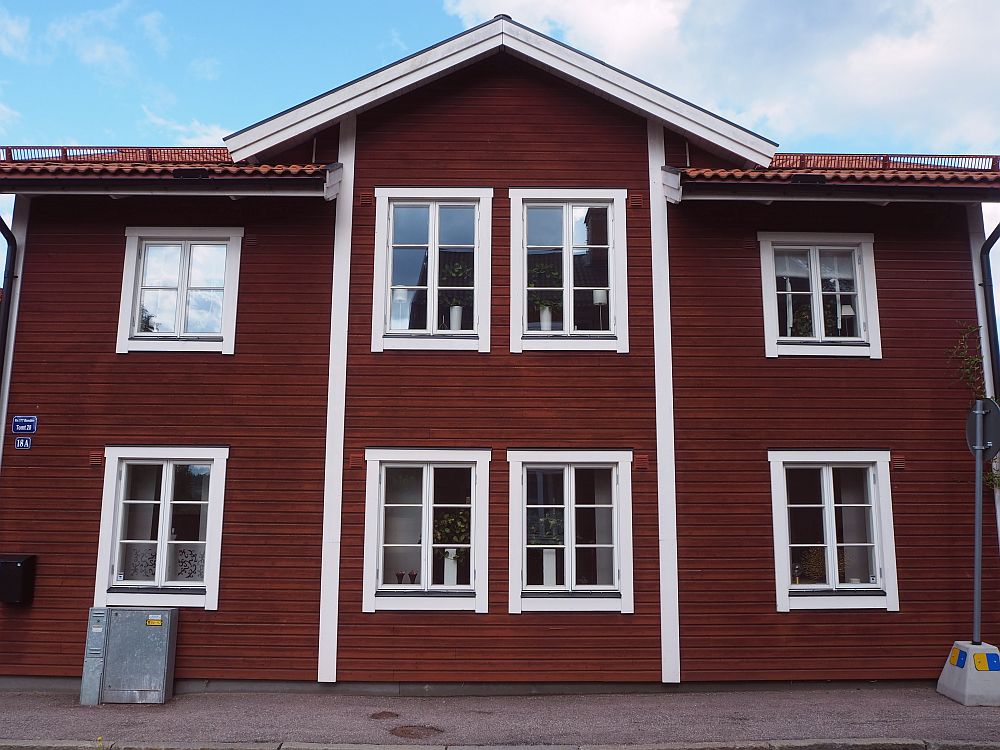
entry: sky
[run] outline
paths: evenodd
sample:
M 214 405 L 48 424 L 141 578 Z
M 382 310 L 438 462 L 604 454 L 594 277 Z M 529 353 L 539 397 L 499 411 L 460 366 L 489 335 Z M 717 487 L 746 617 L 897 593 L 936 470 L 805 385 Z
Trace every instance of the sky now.
M 779 142 L 781 152 L 1000 153 L 1000 96 L 995 93 L 1000 54 L 994 31 L 1000 27 L 1000 0 L 509 0 L 371 0 L 367 2 L 242 0 L 194 3 L 159 0 L 0 0 L 0 145 L 221 145 L 221 137 L 502 13 Z M 0 213 L 9 218 L 10 201 L 0 198 Z

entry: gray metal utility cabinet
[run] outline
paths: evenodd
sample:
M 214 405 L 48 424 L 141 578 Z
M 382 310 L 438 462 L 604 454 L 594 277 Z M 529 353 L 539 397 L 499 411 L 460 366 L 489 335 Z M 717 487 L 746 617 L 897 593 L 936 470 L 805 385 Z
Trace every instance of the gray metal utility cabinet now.
M 85 705 L 104 703 L 162 703 L 172 698 L 178 610 L 170 608 L 93 607 L 90 611 L 80 701 Z

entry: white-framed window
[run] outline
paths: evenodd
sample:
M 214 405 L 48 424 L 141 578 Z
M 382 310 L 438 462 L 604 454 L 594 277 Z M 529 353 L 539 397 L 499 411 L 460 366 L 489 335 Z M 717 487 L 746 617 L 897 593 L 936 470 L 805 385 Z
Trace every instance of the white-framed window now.
M 882 357 L 874 261 L 874 239 L 872 234 L 759 232 L 758 238 L 760 246 L 766 356 L 796 355 L 817 356 L 859 356 L 877 359 Z
M 782 611 L 801 609 L 840 609 L 873 608 L 899 611 L 889 467 L 890 451 L 868 450 L 776 450 L 768 452 L 771 476 L 777 610 Z
M 490 351 L 490 271 L 492 200 L 492 188 L 376 188 L 375 255 L 372 328 L 372 351 L 391 349 L 449 349 Z
M 512 352 L 542 349 L 628 351 L 626 212 L 627 191 L 618 189 L 511 189 L 511 304 L 510 343 Z
M 234 354 L 234 346 L 241 248 L 243 228 L 193 227 L 127 227 L 123 278 L 116 351 L 123 354 L 132 351 L 202 351 Z
M 510 545 L 509 612 L 514 613 L 533 611 L 607 611 L 627 613 L 634 612 L 633 583 L 631 494 L 631 450 L 512 450 L 507 453 L 510 473 L 509 540 Z
M 363 611 L 394 610 L 467 610 L 485 613 L 488 608 L 488 494 L 490 450 L 406 449 L 368 449 L 366 453 L 367 468 L 363 600 Z
M 227 447 L 110 446 L 105 449 L 105 470 L 94 604 L 98 606 L 121 605 L 148 606 L 186 606 L 217 610 L 226 467 L 229 451 Z

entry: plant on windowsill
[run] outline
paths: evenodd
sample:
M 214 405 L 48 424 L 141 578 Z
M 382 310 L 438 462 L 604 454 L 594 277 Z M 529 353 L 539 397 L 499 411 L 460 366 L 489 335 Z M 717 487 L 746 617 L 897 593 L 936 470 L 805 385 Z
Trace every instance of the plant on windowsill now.
M 471 539 L 470 518 L 467 511 L 458 511 L 451 513 L 445 513 L 437 517 L 434 522 L 433 539 L 435 544 L 469 544 Z M 464 562 L 468 558 L 469 550 L 466 546 L 459 548 L 435 548 L 435 554 L 446 560 L 452 560 L 457 564 Z
M 526 534 L 528 543 L 532 545 L 563 544 L 564 540 L 564 525 L 563 518 L 559 516 L 543 516 L 529 521 Z
M 464 313 L 464 308 L 468 303 L 467 292 L 459 292 L 448 287 L 473 287 L 472 270 L 466 264 L 456 261 L 441 265 L 439 271 L 440 285 L 444 290 L 441 300 L 442 307 L 447 307 L 449 311 L 449 330 L 454 331 L 462 330 L 462 320 Z
M 561 283 L 562 271 L 560 267 L 539 264 L 531 268 L 528 273 L 527 285 L 529 289 L 550 289 L 560 287 Z M 561 299 L 556 300 L 535 298 L 529 302 L 530 308 L 538 311 L 540 330 L 545 331 L 551 331 L 553 313 L 557 313 L 563 308 Z
M 980 334 L 981 328 L 978 324 L 959 321 L 960 330 L 958 343 L 949 350 L 949 358 L 955 362 L 958 369 L 957 375 L 959 380 L 968 389 L 973 400 L 986 398 L 985 373 Z M 994 461 L 984 473 L 984 484 L 994 490 L 1000 489 L 1000 471 Z

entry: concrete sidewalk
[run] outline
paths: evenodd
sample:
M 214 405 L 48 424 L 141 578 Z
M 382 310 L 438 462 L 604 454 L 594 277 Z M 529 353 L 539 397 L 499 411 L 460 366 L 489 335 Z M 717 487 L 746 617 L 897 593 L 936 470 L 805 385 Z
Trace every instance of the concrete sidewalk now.
M 977 741 L 977 747 L 1000 742 L 1000 708 L 963 707 L 937 694 L 931 683 L 807 684 L 722 689 L 686 690 L 670 693 L 524 696 L 398 697 L 327 694 L 255 693 L 207 693 L 180 695 L 165 705 L 127 705 L 79 706 L 76 694 L 0 692 L 0 737 L 25 743 L 0 742 L 0 748 L 47 748 L 56 740 L 70 741 L 67 748 L 204 747 L 213 744 L 263 743 L 267 746 L 249 750 L 314 750 L 297 744 L 350 745 L 427 745 L 435 747 L 557 745 L 575 748 L 586 746 L 645 746 L 674 743 L 676 748 L 693 748 L 693 743 L 744 744 L 737 750 L 807 750 L 811 743 L 788 743 L 783 740 L 816 740 L 817 750 L 948 750 L 958 740 Z M 893 742 L 875 742 L 886 738 L 915 738 Z M 843 742 L 861 737 L 865 742 Z

